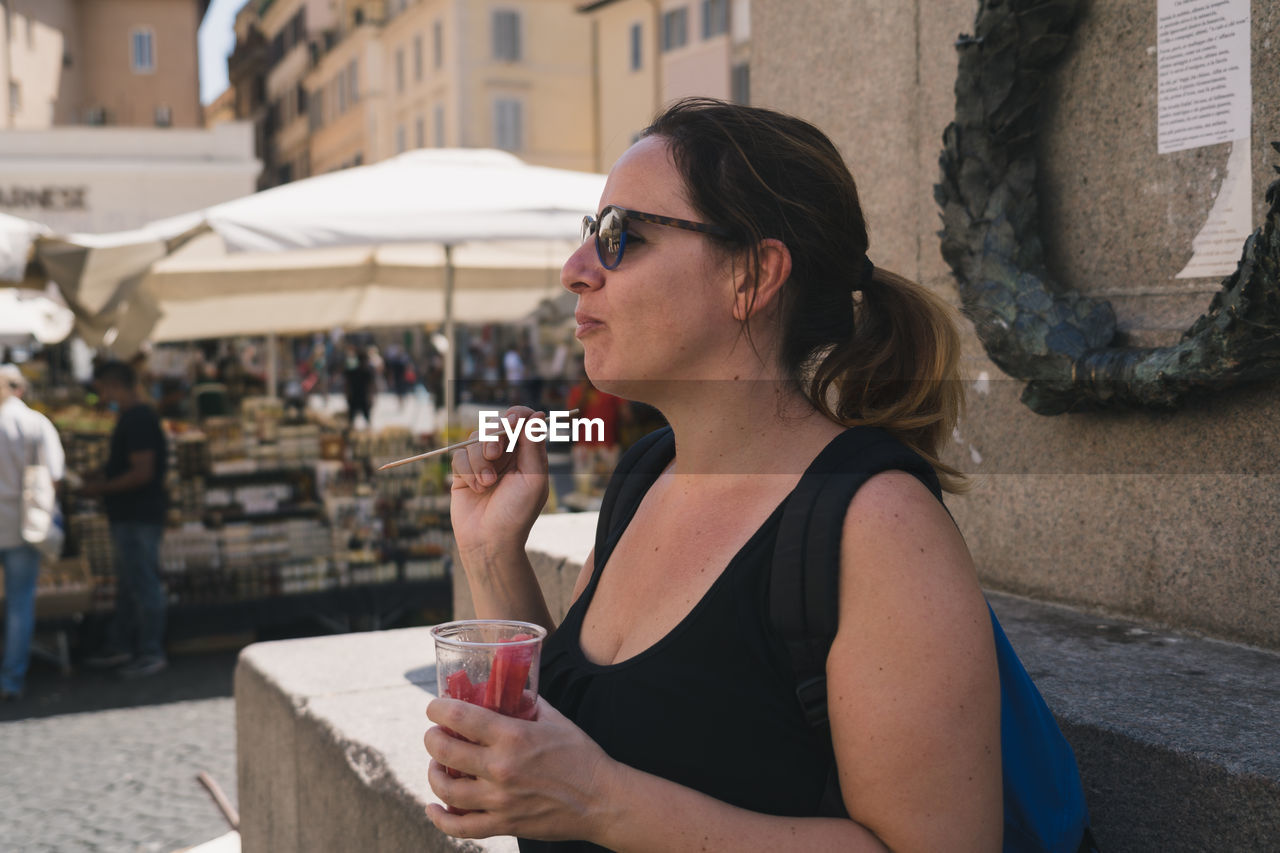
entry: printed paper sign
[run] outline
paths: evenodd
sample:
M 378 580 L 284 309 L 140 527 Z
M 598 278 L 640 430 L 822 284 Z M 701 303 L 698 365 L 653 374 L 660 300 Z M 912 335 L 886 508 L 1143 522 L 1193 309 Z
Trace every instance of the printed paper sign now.
M 1203 227 L 1192 242 L 1193 256 L 1175 278 L 1222 278 L 1235 271 L 1246 239 L 1253 231 L 1251 203 L 1252 197 L 1250 139 L 1234 140 L 1227 164 L 1227 169 L 1214 204 Z
M 1250 0 L 1157 0 L 1158 99 L 1158 152 L 1162 154 L 1250 137 L 1252 96 L 1250 73 Z

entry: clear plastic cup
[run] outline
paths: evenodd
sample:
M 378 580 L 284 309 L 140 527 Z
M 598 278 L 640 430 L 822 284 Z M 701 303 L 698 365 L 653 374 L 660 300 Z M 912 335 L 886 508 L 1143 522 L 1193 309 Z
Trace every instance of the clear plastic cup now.
M 467 701 L 513 717 L 533 719 L 536 708 L 541 645 L 547 630 L 535 624 L 508 620 L 460 620 L 435 626 L 430 630 L 435 643 L 437 676 L 437 696 Z M 456 778 L 466 775 L 446 766 L 445 771 Z M 462 737 L 444 726 L 445 731 L 453 737 Z M 450 811 L 460 814 L 467 812 L 450 807 Z
M 435 643 L 438 695 L 477 704 L 508 716 L 532 719 L 536 706 L 541 644 L 546 635 L 546 629 L 532 623 L 504 620 L 460 620 L 436 626 L 430 630 Z

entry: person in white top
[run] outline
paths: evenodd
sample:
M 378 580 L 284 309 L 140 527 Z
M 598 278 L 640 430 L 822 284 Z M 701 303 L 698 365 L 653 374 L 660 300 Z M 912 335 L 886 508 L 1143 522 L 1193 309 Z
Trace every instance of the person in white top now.
M 0 700 L 8 701 L 21 698 L 35 625 L 35 592 L 40 560 L 39 552 L 23 540 L 21 528 L 23 473 L 29 459 L 44 457 L 56 480 L 63 476 L 64 454 L 55 430 L 44 431 L 48 420 L 27 407 L 14 391 L 18 384 L 25 388 L 25 382 L 17 369 L 5 364 L 0 372 L 0 564 L 3 568 L 6 612 L 5 645 L 3 659 L 0 663 Z M 44 447 L 44 454 L 37 454 L 34 447 Z
M 54 481 L 59 482 L 65 477 L 65 454 L 57 429 L 45 415 L 29 408 L 24 399 L 29 387 L 26 379 L 17 366 L 12 364 L 2 364 L 0 368 L 0 383 L 8 383 L 11 393 L 11 404 L 27 409 L 31 420 L 38 424 L 43 442 L 44 462 L 49 468 Z

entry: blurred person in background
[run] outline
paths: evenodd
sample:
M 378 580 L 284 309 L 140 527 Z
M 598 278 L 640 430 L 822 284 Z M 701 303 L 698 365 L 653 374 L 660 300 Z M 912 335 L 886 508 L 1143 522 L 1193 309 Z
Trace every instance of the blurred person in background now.
M 168 666 L 164 648 L 166 597 L 160 571 L 160 549 L 167 513 L 167 494 L 165 483 L 168 456 L 166 438 L 157 412 L 143 401 L 137 387 L 138 377 L 131 366 L 121 361 L 104 361 L 95 370 L 94 382 L 99 395 L 119 416 L 110 438 L 108 461 L 102 474 L 81 486 L 82 495 L 103 498 L 113 545 L 117 577 L 116 602 L 105 647 L 85 660 L 87 665 L 99 668 L 118 667 L 121 677 L 141 677 L 156 674 Z
M 0 384 L 7 384 L 11 395 L 6 404 L 26 409 L 34 423 L 38 423 L 43 444 L 43 460 L 49 468 L 54 481 L 59 483 L 65 476 L 65 455 L 57 429 L 45 415 L 29 408 L 24 400 L 30 388 L 25 376 L 17 366 L 12 364 L 2 364 L 0 368 Z
M 569 392 L 566 402 L 568 410 L 579 409 L 579 418 L 602 422 L 602 430 L 588 429 L 571 450 L 576 490 L 585 494 L 594 494 L 618 463 L 620 426 L 630 415 L 627 401 L 598 389 L 590 381 L 579 361 L 580 380 Z
M 537 354 L 536 346 L 529 345 L 524 348 L 525 375 L 524 400 L 517 400 L 540 410 L 543 410 L 542 401 L 545 389 L 545 381 Z
M 25 468 L 33 460 L 41 460 L 48 466 L 55 482 L 63 477 L 64 459 L 61 443 L 47 418 L 27 407 L 20 397 L 19 390 L 26 391 L 26 380 L 15 365 L 0 365 L 0 566 L 4 570 L 5 620 L 4 656 L 0 668 L 0 700 L 13 701 L 22 695 L 35 625 L 35 598 L 40 559 L 40 552 L 24 540 L 22 533 L 22 500 Z
M 389 387 L 396 395 L 400 407 L 403 408 L 404 400 L 412 384 L 408 378 L 411 371 L 408 354 L 400 344 L 393 343 L 388 349 L 385 361 L 386 380 Z
M 386 389 L 385 374 L 386 362 L 376 344 L 370 343 L 365 349 L 368 361 L 373 378 L 372 389 L 375 394 Z
M 367 428 L 372 428 L 371 417 L 371 410 L 375 379 L 374 371 L 369 359 L 368 351 L 348 345 L 344 373 L 346 399 L 350 426 L 354 428 L 357 414 L 363 415 Z
M 506 384 L 508 400 L 522 403 L 521 396 L 524 391 L 524 383 L 526 376 L 525 361 L 521 354 L 517 345 L 513 343 L 504 353 L 502 362 L 503 374 Z

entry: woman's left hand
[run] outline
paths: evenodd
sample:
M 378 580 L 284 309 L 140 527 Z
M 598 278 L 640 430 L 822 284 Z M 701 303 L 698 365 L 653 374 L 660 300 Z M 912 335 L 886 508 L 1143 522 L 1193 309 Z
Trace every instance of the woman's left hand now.
M 444 803 L 469 814 L 453 814 L 436 804 L 428 805 L 428 816 L 440 831 L 459 838 L 481 838 L 496 835 L 514 835 L 545 840 L 590 839 L 601 816 L 616 763 L 586 734 L 543 699 L 538 700 L 536 720 L 530 721 L 507 717 L 476 705 L 441 697 L 427 706 L 427 717 L 438 725 L 427 730 L 423 740 L 430 755 L 429 785 Z M 446 773 L 445 766 L 475 778 L 455 778 Z M 449 736 L 441 727 L 447 727 L 473 743 Z

